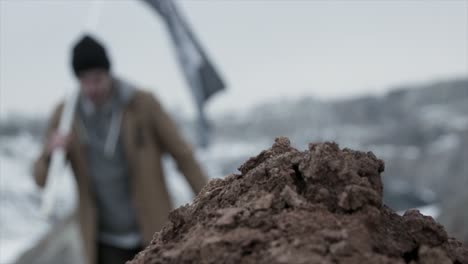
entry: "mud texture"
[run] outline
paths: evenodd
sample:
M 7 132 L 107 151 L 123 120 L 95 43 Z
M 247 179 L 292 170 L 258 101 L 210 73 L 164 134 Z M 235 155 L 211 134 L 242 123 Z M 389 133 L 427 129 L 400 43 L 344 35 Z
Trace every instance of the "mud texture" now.
M 229 175 L 223 179 L 212 179 L 191 204 L 178 208 L 171 213 L 167 225 L 155 235 L 152 243 L 133 260 L 131 264 L 182 263 L 265 263 L 269 264 L 282 263 L 294 264 L 311 263 L 429 263 L 468 263 L 468 247 L 448 236 L 443 227 L 430 217 L 424 216 L 415 210 L 408 211 L 401 217 L 381 203 L 383 188 L 380 175 L 384 169 L 384 163 L 372 154 L 339 148 L 335 143 L 311 144 L 305 152 L 292 148 L 287 138 L 278 138 L 271 148 L 250 159 L 239 168 L 240 174 Z

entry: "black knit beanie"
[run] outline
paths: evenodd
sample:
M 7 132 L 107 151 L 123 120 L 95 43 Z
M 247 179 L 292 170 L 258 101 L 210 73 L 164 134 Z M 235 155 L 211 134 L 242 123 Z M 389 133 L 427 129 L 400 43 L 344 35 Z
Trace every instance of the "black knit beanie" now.
M 93 69 L 104 69 L 108 71 L 110 70 L 110 62 L 105 50 L 104 46 L 88 35 L 84 35 L 74 46 L 72 52 L 72 65 L 75 75 L 78 77 L 80 73 L 86 70 Z

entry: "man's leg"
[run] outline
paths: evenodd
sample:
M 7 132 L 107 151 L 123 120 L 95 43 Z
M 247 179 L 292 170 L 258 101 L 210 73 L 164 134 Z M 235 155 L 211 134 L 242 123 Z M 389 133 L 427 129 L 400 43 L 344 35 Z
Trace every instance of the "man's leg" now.
M 132 260 L 134 257 L 142 248 L 140 247 L 133 249 L 123 249 L 101 243 L 98 243 L 98 264 L 123 264 L 127 261 Z

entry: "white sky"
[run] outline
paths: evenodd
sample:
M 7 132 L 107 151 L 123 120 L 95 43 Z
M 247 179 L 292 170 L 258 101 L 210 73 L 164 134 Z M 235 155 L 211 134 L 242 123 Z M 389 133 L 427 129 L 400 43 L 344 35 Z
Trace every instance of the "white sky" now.
M 306 95 L 313 95 L 323 98 L 334 98 L 368 93 L 379 94 L 396 85 L 431 81 L 441 78 L 468 76 L 468 0 L 434 1 L 289 1 L 182 0 L 177 2 L 197 35 L 228 83 L 228 90 L 216 96 L 209 104 L 208 113 L 213 114 L 232 109 L 240 109 L 262 101 L 281 98 L 294 98 Z M 32 1 L 0 0 L 0 118 L 12 112 L 23 112 L 42 115 L 48 113 L 67 91 L 77 86 L 69 65 L 69 46 L 78 38 L 84 29 L 91 5 L 91 0 L 44 0 Z M 161 19 L 141 1 L 107 0 L 102 3 L 102 10 L 95 35 L 107 44 L 115 71 L 119 75 L 156 94 L 166 107 L 186 113 L 192 113 L 193 105 L 190 94 L 175 60 L 170 40 Z

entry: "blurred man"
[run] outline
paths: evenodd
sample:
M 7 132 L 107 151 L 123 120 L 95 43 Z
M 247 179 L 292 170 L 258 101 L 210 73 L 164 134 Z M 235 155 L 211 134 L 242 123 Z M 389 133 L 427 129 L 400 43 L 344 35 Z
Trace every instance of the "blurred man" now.
M 35 176 L 37 184 L 44 186 L 51 154 L 55 148 L 65 148 L 77 182 L 79 197 L 79 217 L 83 240 L 89 263 L 121 264 L 130 259 L 140 250 L 151 241 L 154 232 L 159 231 L 166 220 L 171 204 L 163 175 L 161 157 L 164 152 L 171 154 L 194 191 L 198 193 L 207 181 L 188 144 L 184 141 L 174 123 L 155 98 L 149 93 L 137 89 L 113 76 L 111 72 L 111 65 L 104 47 L 90 36 L 85 36 L 75 44 L 72 53 L 72 66 L 81 88 L 71 135 L 59 135 L 56 130 L 64 104 L 58 107 L 52 117 L 47 132 L 47 141 L 41 155 L 35 164 Z

